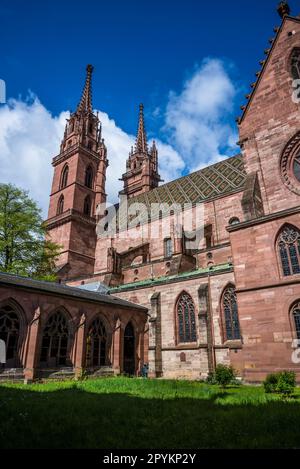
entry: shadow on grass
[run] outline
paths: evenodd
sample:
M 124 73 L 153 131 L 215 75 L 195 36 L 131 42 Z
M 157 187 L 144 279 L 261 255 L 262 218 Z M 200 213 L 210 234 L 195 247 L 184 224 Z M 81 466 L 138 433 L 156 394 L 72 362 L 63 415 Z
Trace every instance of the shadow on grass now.
M 138 397 L 124 393 L 92 393 L 76 387 L 49 392 L 45 391 L 40 392 L 10 387 L 0 386 L 0 448 L 113 448 L 117 449 L 144 448 L 163 448 L 168 449 L 195 448 L 295 448 L 300 446 L 300 403 L 276 401 L 255 405 L 229 405 L 216 402 L 227 397 L 227 391 L 214 394 L 209 399 L 187 398 L 167 399 Z

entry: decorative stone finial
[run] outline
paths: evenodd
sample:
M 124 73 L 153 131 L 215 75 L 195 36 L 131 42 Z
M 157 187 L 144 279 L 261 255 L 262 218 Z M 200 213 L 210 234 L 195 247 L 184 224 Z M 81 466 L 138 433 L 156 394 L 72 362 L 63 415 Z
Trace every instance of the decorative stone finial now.
M 281 1 L 278 6 L 277 9 L 278 13 L 282 19 L 286 16 L 290 15 L 290 9 L 289 4 L 285 1 Z

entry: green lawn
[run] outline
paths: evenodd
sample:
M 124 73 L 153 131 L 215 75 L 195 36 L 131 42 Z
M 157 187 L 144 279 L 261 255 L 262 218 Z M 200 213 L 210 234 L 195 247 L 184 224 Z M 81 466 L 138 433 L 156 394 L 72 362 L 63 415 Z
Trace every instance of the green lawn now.
M 150 448 L 176 449 L 217 448 L 300 448 L 300 392 L 298 388 L 295 397 L 285 400 L 273 395 L 266 396 L 260 387 L 241 387 L 231 388 L 224 391 L 217 387 L 195 382 L 110 378 L 79 382 L 49 383 L 26 386 L 14 384 L 0 384 L 0 448 Z

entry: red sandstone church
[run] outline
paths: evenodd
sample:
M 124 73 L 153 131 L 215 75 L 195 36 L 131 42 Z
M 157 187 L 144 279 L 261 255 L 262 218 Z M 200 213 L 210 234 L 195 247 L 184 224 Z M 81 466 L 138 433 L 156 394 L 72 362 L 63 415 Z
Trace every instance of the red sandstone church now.
M 270 43 L 241 115 L 238 119 L 240 154 L 168 184 L 161 184 L 158 168 L 158 154 L 155 144 L 148 148 L 142 105 L 140 111 L 136 143 L 129 156 L 123 176 L 124 188 L 121 194 L 129 204 L 140 203 L 149 208 L 154 202 L 165 207 L 188 204 L 202 206 L 204 215 L 204 243 L 191 249 L 187 244 L 188 234 L 186 226 L 178 224 L 175 210 L 161 210 L 156 218 L 145 216 L 138 225 L 140 236 L 134 236 L 132 227 L 122 228 L 119 223 L 116 235 L 97 236 L 98 207 L 106 203 L 106 172 L 109 162 L 98 116 L 93 113 L 91 93 L 92 66 L 88 66 L 86 82 L 80 103 L 68 121 L 59 154 L 53 160 L 54 173 L 47 227 L 50 238 L 63 247 L 57 267 L 60 283 L 55 285 L 0 274 L 0 335 L 6 346 L 6 362 L 3 373 L 16 373 L 30 380 L 40 376 L 80 375 L 84 370 L 91 374 L 124 373 L 137 375 L 144 363 L 148 363 L 152 377 L 205 379 L 218 363 L 232 364 L 247 382 L 259 382 L 270 372 L 289 369 L 296 371 L 300 380 L 300 355 L 297 351 L 300 338 L 300 106 L 297 98 L 300 76 L 300 17 L 292 17 L 287 2 L 281 2 L 278 8 L 282 21 Z M 171 228 L 169 237 L 147 235 L 154 224 L 158 231 L 166 220 Z

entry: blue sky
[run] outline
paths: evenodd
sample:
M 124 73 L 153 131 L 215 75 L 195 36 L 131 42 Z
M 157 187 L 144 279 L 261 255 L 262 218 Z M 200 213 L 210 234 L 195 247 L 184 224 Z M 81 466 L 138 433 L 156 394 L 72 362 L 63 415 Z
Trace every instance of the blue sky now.
M 203 164 L 217 161 L 225 152 L 234 153 L 232 141 L 235 137 L 235 117 L 240 114 L 239 107 L 245 102 L 244 95 L 248 92 L 250 83 L 255 80 L 255 73 L 260 67 L 258 61 L 264 58 L 264 50 L 268 45 L 268 39 L 274 36 L 273 28 L 281 22 L 276 10 L 277 0 L 216 0 L 209 2 L 197 0 L 126 0 L 84 0 L 47 0 L 41 1 L 1 0 L 0 11 L 1 16 L 0 43 L 0 77 L 6 81 L 8 97 L 26 102 L 29 90 L 36 96 L 45 110 L 63 120 L 62 112 L 75 108 L 81 93 L 87 63 L 92 63 L 95 68 L 93 83 L 93 106 L 106 114 L 126 135 L 131 136 L 136 132 L 138 103 L 144 102 L 146 110 L 147 126 L 149 138 L 154 136 L 177 152 L 184 164 L 178 163 L 171 176 L 176 176 L 198 168 Z M 180 144 L 180 133 L 190 131 L 185 122 L 178 124 L 174 131 L 172 120 L 178 118 L 178 108 L 183 109 L 181 98 L 188 87 L 198 87 L 192 81 L 198 73 L 210 80 L 205 65 L 210 60 L 219 63 L 217 72 L 226 77 L 225 87 L 227 95 L 224 103 L 216 103 L 218 117 L 206 119 L 203 109 L 193 117 L 206 120 L 203 135 L 208 136 L 212 130 L 219 133 L 218 155 L 214 156 L 214 150 L 207 149 L 207 158 L 197 154 L 195 148 L 201 146 L 199 138 L 192 149 Z M 299 1 L 289 1 L 294 15 L 300 12 Z M 5 123 L 11 114 L 0 105 Z M 35 129 L 29 125 L 27 141 L 28 145 Z M 195 105 L 203 106 L 198 94 L 195 98 Z M 228 131 L 232 133 L 229 138 L 219 137 Z M 193 108 L 192 94 L 187 98 Z M 49 128 L 45 134 L 48 138 L 52 136 Z M 199 128 L 193 128 L 190 134 L 198 132 Z M 197 88 L 203 94 L 203 85 Z M 190 164 L 196 159 L 198 164 Z M 173 159 L 170 153 L 166 158 Z

